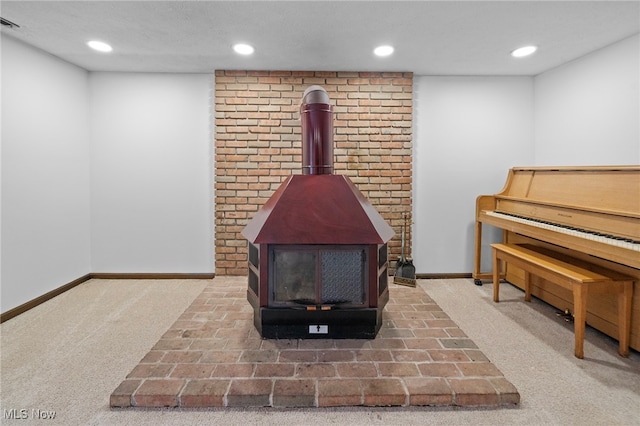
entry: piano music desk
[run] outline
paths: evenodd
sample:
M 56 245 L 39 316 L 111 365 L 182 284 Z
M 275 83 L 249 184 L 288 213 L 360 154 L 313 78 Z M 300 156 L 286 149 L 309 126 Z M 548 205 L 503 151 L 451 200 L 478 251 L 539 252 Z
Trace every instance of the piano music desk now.
M 586 319 L 588 295 L 592 293 L 616 294 L 618 305 L 619 354 L 625 357 L 629 355 L 629 348 L 631 317 L 631 307 L 633 287 L 633 279 L 612 271 L 606 275 L 582 268 L 563 261 L 514 244 L 491 244 L 493 255 L 493 296 L 494 302 L 499 302 L 500 261 L 512 264 L 522 269 L 525 273 L 525 301 L 530 302 L 531 298 L 531 274 L 538 276 L 572 291 L 574 304 L 574 328 L 575 340 L 574 355 L 581 360 L 584 356 L 584 336 Z

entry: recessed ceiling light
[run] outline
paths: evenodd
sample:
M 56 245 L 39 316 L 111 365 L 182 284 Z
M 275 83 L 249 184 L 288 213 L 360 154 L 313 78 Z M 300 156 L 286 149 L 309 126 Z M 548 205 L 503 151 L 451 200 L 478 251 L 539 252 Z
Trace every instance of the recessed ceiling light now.
M 530 45 L 532 46 L 526 46 L 518 48 L 511 52 L 511 55 L 514 57 L 519 58 L 528 56 L 532 54 L 537 50 L 537 46 L 536 46 Z
M 389 45 L 381 45 L 383 46 L 379 46 L 374 49 L 374 54 L 382 57 L 391 55 L 394 51 L 393 47 Z
M 87 45 L 93 49 L 97 51 L 104 52 L 110 52 L 114 49 L 108 44 L 100 41 L 94 41 L 96 40 L 87 42 Z
M 246 44 L 240 43 L 234 45 L 233 48 L 236 53 L 243 55 L 248 55 L 253 54 L 254 50 L 253 46 Z

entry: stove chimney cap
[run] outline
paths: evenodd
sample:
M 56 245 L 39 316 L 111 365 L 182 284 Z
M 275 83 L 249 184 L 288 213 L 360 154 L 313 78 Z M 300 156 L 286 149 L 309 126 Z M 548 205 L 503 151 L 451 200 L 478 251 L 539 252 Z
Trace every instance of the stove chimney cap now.
M 329 96 L 325 89 L 321 86 L 317 85 L 312 85 L 307 88 L 304 93 L 302 99 L 302 104 L 317 104 L 315 103 L 329 104 L 330 100 Z

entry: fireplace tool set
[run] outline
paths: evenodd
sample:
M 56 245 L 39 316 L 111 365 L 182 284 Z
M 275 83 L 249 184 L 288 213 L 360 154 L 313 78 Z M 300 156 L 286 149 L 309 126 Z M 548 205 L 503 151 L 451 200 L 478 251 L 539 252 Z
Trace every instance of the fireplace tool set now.
M 403 215 L 403 228 L 401 234 L 401 255 L 396 264 L 396 268 L 393 283 L 411 287 L 416 287 L 416 282 L 415 267 L 413 264 L 413 260 L 411 256 L 405 257 L 406 240 L 405 236 L 407 232 L 409 218 L 408 217 L 409 215 L 405 212 Z

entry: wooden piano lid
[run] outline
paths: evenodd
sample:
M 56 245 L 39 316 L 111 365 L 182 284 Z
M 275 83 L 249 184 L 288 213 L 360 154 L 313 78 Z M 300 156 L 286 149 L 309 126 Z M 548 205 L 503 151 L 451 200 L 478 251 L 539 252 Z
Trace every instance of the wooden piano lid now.
M 527 201 L 600 212 L 636 218 L 640 218 L 640 166 L 630 165 L 616 166 L 515 167 L 510 170 L 508 179 L 504 189 L 497 195 Z

